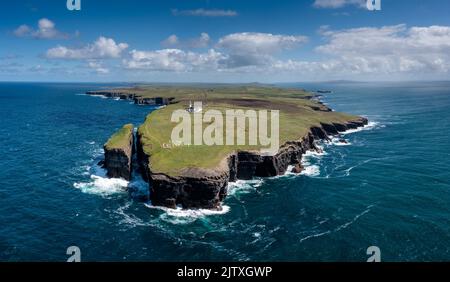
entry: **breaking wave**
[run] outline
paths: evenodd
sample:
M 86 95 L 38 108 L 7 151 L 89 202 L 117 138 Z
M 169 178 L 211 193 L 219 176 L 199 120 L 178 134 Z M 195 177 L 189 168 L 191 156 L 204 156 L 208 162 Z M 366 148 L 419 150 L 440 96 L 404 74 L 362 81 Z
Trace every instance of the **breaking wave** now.
M 264 181 L 261 177 L 260 179 L 246 180 L 238 180 L 235 182 L 229 182 L 228 187 L 228 195 L 231 196 L 239 194 L 245 194 L 250 193 L 256 191 L 257 188 L 262 186 L 264 182 Z
M 218 211 L 214 210 L 202 209 L 190 209 L 190 210 L 179 207 L 177 209 L 173 209 L 164 207 L 154 206 L 150 203 L 146 203 L 145 206 L 149 208 L 159 210 L 164 212 L 158 217 L 163 221 L 174 224 L 188 224 L 193 222 L 199 219 L 204 218 L 208 216 L 221 215 L 228 213 L 230 211 L 230 207 L 225 205 L 222 206 L 222 210 Z
M 74 187 L 80 190 L 84 193 L 93 194 L 104 196 L 108 196 L 119 193 L 123 193 L 127 191 L 127 189 L 129 182 L 123 179 L 109 178 L 96 175 L 91 175 L 90 177 L 91 181 L 87 182 L 80 182 L 74 183 Z
M 362 127 L 360 127 L 356 129 L 350 129 L 346 131 L 340 133 L 340 135 L 346 135 L 355 133 L 359 132 L 373 129 L 379 126 L 379 122 L 370 121 L 368 124 Z

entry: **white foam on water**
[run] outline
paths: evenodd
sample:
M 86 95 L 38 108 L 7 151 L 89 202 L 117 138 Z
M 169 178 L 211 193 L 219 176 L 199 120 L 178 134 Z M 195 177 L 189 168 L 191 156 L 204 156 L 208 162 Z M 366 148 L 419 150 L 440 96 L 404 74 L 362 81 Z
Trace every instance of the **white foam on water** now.
M 355 133 L 368 130 L 371 130 L 377 127 L 380 124 L 377 122 L 371 121 L 366 125 L 362 127 L 360 127 L 356 129 L 350 129 L 344 132 L 339 133 L 342 135 L 346 135 Z
M 303 157 L 309 158 L 310 157 L 320 158 L 321 157 L 328 154 L 327 153 L 326 150 L 325 152 L 323 146 L 316 145 L 316 146 L 319 150 L 318 151 L 314 150 L 312 150 L 306 151 L 303 155 Z
M 333 137 L 329 143 L 329 145 L 340 146 L 348 146 L 352 145 L 348 140 L 341 138 Z M 344 140 L 346 141 L 343 141 Z
M 83 175 L 87 175 L 91 174 L 89 173 L 91 169 L 91 166 L 87 165 L 80 167 L 85 171 L 81 174 Z
M 74 187 L 81 190 L 82 192 L 90 194 L 94 194 L 103 196 L 107 196 L 119 193 L 125 193 L 129 183 L 129 182 L 123 179 L 111 178 L 107 178 L 95 175 L 91 175 L 91 182 L 82 182 L 74 183 Z
M 237 194 L 245 194 L 253 192 L 259 187 L 261 187 L 265 180 L 261 179 L 254 179 L 252 180 L 238 180 L 235 182 L 229 182 L 228 185 L 228 195 L 231 196 Z
M 354 223 L 361 217 L 370 212 L 374 205 L 370 205 L 362 212 L 358 214 L 351 220 L 345 223 L 338 226 L 334 229 L 327 230 L 322 232 L 310 235 L 300 239 L 299 242 L 302 243 L 302 242 L 310 239 L 319 237 L 333 233 L 338 232 L 347 228 Z
M 90 95 L 88 96 L 95 97 L 96 97 L 104 99 L 108 99 L 109 98 L 103 95 Z
M 151 209 L 155 209 L 160 210 L 165 212 L 158 217 L 162 220 L 174 224 L 188 224 L 193 222 L 200 218 L 204 218 L 208 216 L 222 215 L 227 213 L 230 211 L 230 207 L 225 205 L 222 206 L 222 210 L 196 209 L 184 209 L 180 207 L 173 209 L 164 207 L 154 206 L 149 203 L 146 203 L 145 206 Z
M 301 171 L 300 175 L 303 175 L 312 177 L 319 176 L 320 174 L 320 167 L 317 165 L 309 165 L 304 167 L 304 170 Z
M 130 207 L 131 207 L 132 203 L 133 202 L 127 202 L 125 205 L 118 208 L 114 211 L 113 212 L 119 216 L 121 217 L 120 224 L 123 224 L 130 227 L 146 226 L 150 226 L 154 225 L 153 221 L 150 221 L 144 220 L 131 213 L 127 212 Z
M 287 168 L 285 173 L 284 176 L 294 176 L 298 174 L 295 173 L 291 171 L 295 168 L 293 167 L 295 166 L 289 165 Z

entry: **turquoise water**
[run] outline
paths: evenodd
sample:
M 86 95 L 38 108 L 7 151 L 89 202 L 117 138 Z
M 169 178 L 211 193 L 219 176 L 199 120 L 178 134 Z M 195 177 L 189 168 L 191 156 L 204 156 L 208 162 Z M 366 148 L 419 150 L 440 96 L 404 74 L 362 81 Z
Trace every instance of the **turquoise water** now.
M 82 84 L 36 84 L 0 83 L 0 261 L 66 261 L 66 248 L 73 245 L 80 247 L 83 261 L 188 261 L 192 260 L 323 261 L 367 261 L 366 249 L 370 246 L 379 246 L 384 261 L 450 261 L 450 149 L 450 83 L 341 83 L 284 85 L 311 89 L 329 89 L 334 91 L 323 98 L 332 108 L 368 117 L 372 124 L 363 130 L 345 135 L 349 145 L 339 143 L 323 144 L 325 155 L 309 155 L 303 160 L 307 170 L 303 174 L 232 184 L 224 212 L 161 210 L 136 200 L 136 193 L 144 193 L 146 185 L 138 178 L 131 184 L 118 180 L 108 180 L 96 165 L 102 156 L 102 145 L 113 131 L 129 121 L 139 125 L 153 108 L 133 105 L 128 102 L 82 95 L 86 90 L 99 89 L 106 85 Z M 131 194 L 122 188 L 127 185 L 139 189 Z

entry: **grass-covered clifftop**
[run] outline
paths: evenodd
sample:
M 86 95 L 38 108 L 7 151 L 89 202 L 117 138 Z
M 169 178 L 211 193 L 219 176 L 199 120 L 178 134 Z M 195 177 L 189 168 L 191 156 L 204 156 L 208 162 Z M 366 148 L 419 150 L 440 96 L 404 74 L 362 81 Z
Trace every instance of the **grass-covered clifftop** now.
M 132 124 L 127 124 L 122 127 L 122 128 L 112 135 L 105 145 L 104 144 L 105 149 L 109 150 L 118 149 L 122 149 L 130 145 L 130 138 L 132 138 L 134 127 Z
M 149 165 L 153 173 L 162 173 L 172 176 L 188 175 L 192 168 L 213 169 L 218 166 L 228 155 L 238 150 L 259 150 L 263 146 L 240 146 L 236 145 L 230 146 L 218 146 L 196 145 L 167 147 L 171 142 L 171 133 L 176 124 L 171 122 L 171 116 L 174 110 L 181 109 L 186 109 L 191 101 L 201 101 L 203 105 L 203 111 L 214 109 L 223 112 L 229 109 L 257 110 L 261 109 L 272 110 L 280 110 L 280 145 L 288 141 L 299 140 L 309 133 L 312 127 L 336 123 L 344 124 L 350 121 L 358 119 L 359 117 L 343 113 L 333 112 L 321 103 L 313 99 L 314 95 L 303 90 L 281 88 L 263 85 L 177 85 L 173 86 L 154 85 L 111 90 L 123 93 L 128 93 L 138 95 L 145 98 L 153 98 L 157 97 L 172 98 L 171 104 L 148 115 L 144 123 L 139 127 L 138 132 L 144 153 L 150 157 Z M 119 142 L 122 133 L 116 137 L 112 137 L 111 144 Z M 204 129 L 208 124 L 203 124 Z

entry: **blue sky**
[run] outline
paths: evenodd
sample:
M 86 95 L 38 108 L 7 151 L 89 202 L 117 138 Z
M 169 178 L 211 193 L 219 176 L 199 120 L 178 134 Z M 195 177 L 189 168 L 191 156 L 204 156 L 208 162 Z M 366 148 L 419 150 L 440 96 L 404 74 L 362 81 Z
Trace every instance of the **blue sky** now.
M 448 79 L 450 70 L 450 1 L 436 0 L 381 0 L 382 11 L 368 11 L 364 0 L 295 0 L 291 1 L 243 0 L 185 0 L 181 1 L 103 0 L 81 0 L 81 11 L 68 11 L 65 0 L 3 1 L 0 10 L 0 81 L 87 81 L 212 82 L 285 82 L 348 79 L 353 80 L 385 80 Z

